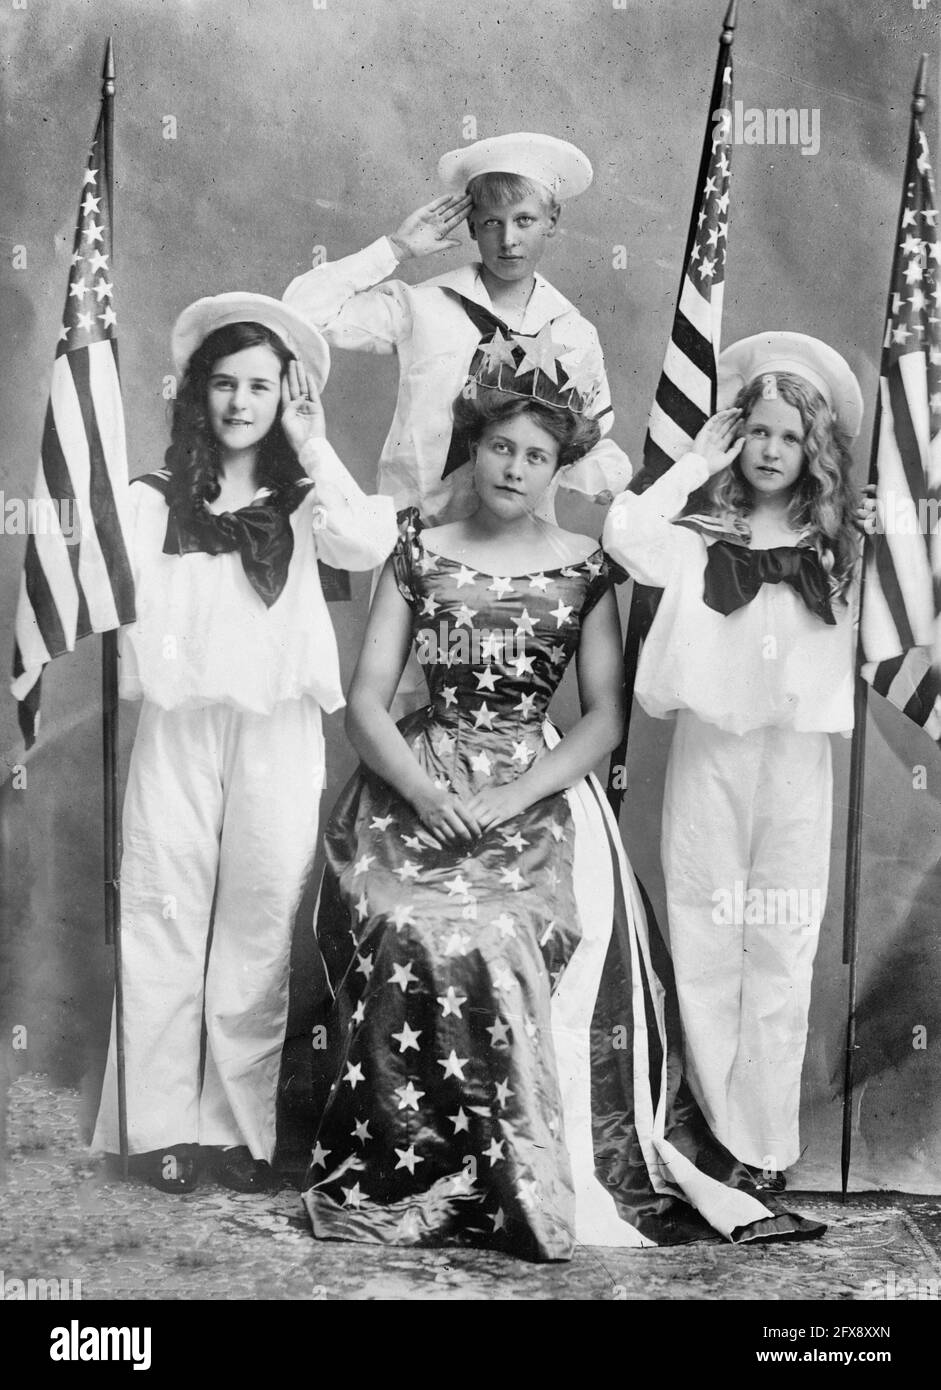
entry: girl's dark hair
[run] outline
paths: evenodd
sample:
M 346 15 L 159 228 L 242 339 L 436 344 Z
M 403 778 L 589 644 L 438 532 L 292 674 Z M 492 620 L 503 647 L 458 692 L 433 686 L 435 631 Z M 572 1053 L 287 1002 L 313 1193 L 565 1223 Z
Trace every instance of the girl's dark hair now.
M 475 395 L 460 394 L 453 403 L 452 410 L 455 427 L 470 445 L 478 442 L 487 427 L 525 414 L 531 416 L 558 444 L 558 468 L 576 461 L 597 443 L 601 435 L 600 427 L 594 418 L 578 414 L 568 408 L 551 406 L 536 398 L 511 394 L 492 387 L 478 385 Z
M 207 403 L 208 383 L 215 363 L 220 359 L 248 348 L 263 345 L 270 347 L 280 360 L 282 378 L 293 355 L 279 337 L 268 327 L 254 322 L 237 322 L 217 329 L 210 333 L 193 353 L 188 363 L 173 407 L 170 444 L 165 453 L 165 465 L 172 475 L 168 500 L 192 512 L 219 496 L 219 446 L 208 422 Z M 257 469 L 260 484 L 276 489 L 296 480 L 302 471 L 296 457 L 281 428 L 279 406 L 277 419 L 260 446 Z
M 806 531 L 829 576 L 833 596 L 845 596 L 859 552 L 859 536 L 853 517 L 859 501 L 851 479 L 852 460 L 847 441 L 822 395 L 805 379 L 790 373 L 773 373 L 777 395 L 800 413 L 804 433 L 802 469 L 789 501 L 787 517 L 794 529 Z M 684 512 L 709 511 L 726 519 L 732 528 L 741 530 L 755 503 L 737 458 L 730 467 L 720 471 L 692 496 Z M 767 374 L 753 380 L 740 391 L 733 404 L 742 411 L 740 430 L 745 431 L 751 411 L 766 392 Z

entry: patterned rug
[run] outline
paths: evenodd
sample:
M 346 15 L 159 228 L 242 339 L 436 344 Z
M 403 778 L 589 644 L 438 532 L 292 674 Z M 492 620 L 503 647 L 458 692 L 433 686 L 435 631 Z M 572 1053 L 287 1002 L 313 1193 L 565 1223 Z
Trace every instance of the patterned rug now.
M 186 1197 L 167 1196 L 139 1182 L 122 1183 L 89 1156 L 80 1139 L 78 1094 L 51 1088 L 42 1076 L 22 1077 L 10 1086 L 6 1186 L 0 1189 L 0 1270 L 9 1299 L 12 1280 L 80 1280 L 83 1299 L 600 1300 L 789 1300 L 937 1299 L 941 1290 L 941 1259 L 916 1219 L 921 1209 L 936 1219 L 941 1201 L 854 1194 L 846 1205 L 817 1193 L 790 1197 L 791 1206 L 830 1225 L 824 1239 L 800 1244 L 734 1247 L 719 1241 L 678 1248 L 628 1251 L 581 1247 L 570 1264 L 530 1265 L 498 1254 L 455 1249 L 411 1250 L 312 1241 L 298 1193 L 287 1187 L 266 1196 L 236 1195 L 208 1181 Z

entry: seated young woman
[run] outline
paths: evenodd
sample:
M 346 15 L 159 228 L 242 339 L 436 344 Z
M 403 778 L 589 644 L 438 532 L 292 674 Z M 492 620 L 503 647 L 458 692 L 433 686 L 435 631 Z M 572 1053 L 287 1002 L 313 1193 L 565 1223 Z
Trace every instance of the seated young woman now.
M 598 433 L 575 390 L 559 388 L 512 347 L 511 360 L 482 369 L 454 404 L 455 424 L 468 441 L 478 508 L 464 519 L 426 530 L 415 508 L 401 513 L 398 543 L 380 578 L 348 702 L 347 731 L 363 765 L 340 797 L 325 834 L 327 864 L 316 923 L 342 1058 L 317 1133 L 303 1194 L 315 1237 L 411 1245 L 451 1242 L 486 1245 L 535 1260 L 568 1259 L 576 1243 L 618 1246 L 673 1243 L 717 1232 L 733 1240 L 819 1234 L 823 1227 L 763 1206 L 745 1169 L 713 1138 L 683 1081 L 672 976 L 655 921 L 624 856 L 615 822 L 592 771 L 618 740 L 624 714 L 620 636 L 612 566 L 594 540 L 541 521 L 534 512 L 553 476 L 591 446 Z M 387 710 L 413 644 L 427 671 L 428 704 L 396 724 Z M 574 657 L 583 714 L 562 738 L 547 718 L 548 705 Z

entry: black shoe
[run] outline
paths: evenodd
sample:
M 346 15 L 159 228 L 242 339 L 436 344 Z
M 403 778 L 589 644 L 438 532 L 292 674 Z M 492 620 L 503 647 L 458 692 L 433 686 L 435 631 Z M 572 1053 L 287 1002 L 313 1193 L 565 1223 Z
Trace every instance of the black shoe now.
M 245 1145 L 222 1150 L 215 1166 L 215 1177 L 220 1184 L 232 1190 L 243 1193 L 264 1192 L 270 1190 L 274 1184 L 274 1176 L 269 1164 L 262 1160 L 255 1160 Z
M 787 1186 L 786 1177 L 784 1172 L 745 1165 L 754 1182 L 757 1189 L 776 1193 L 785 1191 Z
M 129 1156 L 128 1165 L 128 1175 L 140 1178 L 159 1190 L 173 1194 L 182 1194 L 193 1191 L 197 1187 L 198 1177 L 196 1159 L 197 1145 L 181 1144 Z

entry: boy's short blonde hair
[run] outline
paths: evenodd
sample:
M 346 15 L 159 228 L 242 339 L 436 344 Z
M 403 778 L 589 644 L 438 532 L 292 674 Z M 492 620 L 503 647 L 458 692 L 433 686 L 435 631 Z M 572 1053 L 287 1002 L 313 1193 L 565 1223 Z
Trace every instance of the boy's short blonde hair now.
M 558 213 L 560 205 L 551 192 L 544 184 L 517 174 L 494 171 L 477 175 L 468 182 L 466 192 L 472 198 L 475 208 L 482 204 L 504 207 L 530 196 L 538 197 L 549 214 Z

